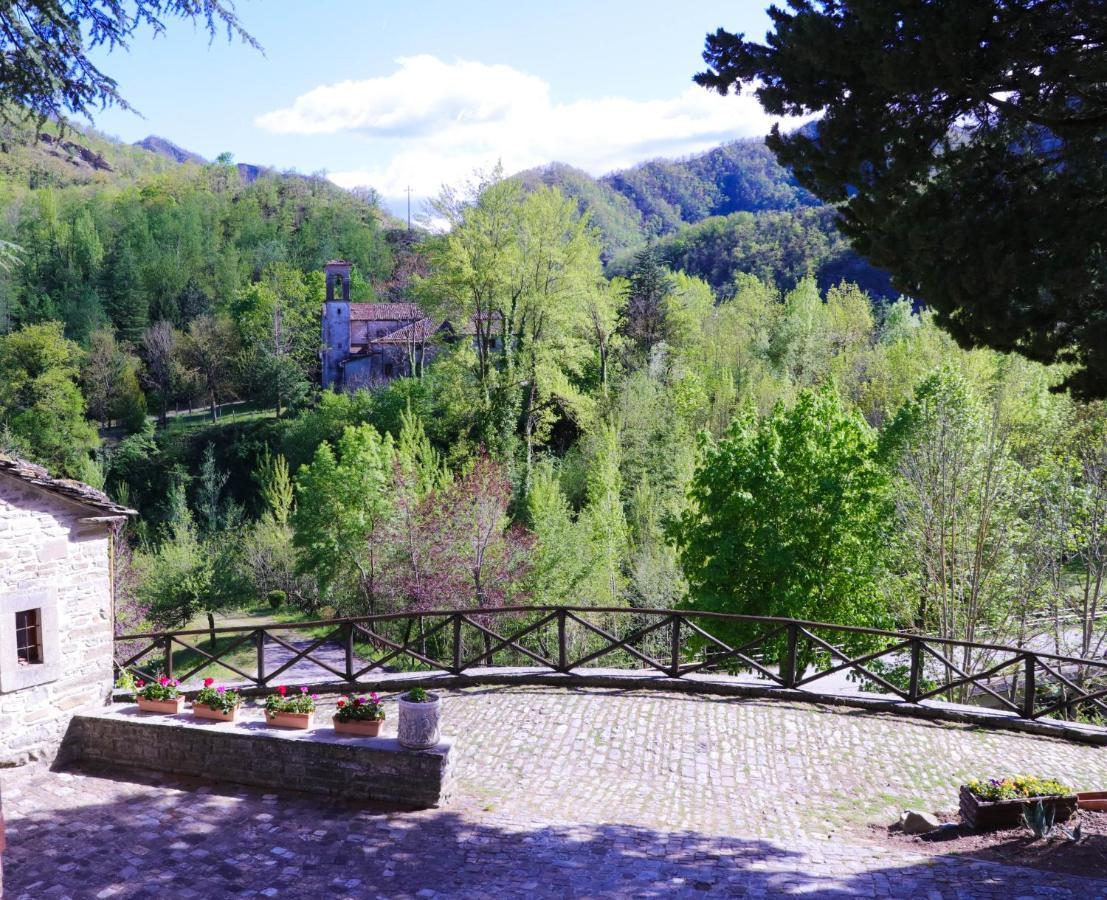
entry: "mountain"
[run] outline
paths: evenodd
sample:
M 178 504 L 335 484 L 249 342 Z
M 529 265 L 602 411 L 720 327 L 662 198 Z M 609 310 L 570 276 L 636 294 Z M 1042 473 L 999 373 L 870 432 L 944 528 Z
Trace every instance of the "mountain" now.
M 140 141 L 136 141 L 133 145 L 165 157 L 179 163 L 194 163 L 200 165 L 207 164 L 207 160 L 198 154 L 187 150 L 164 138 L 154 135 L 150 135 Z
M 656 159 L 597 178 L 559 162 L 515 175 L 527 189 L 542 185 L 556 187 L 589 213 L 600 234 L 608 274 L 626 274 L 634 265 L 634 254 L 649 240 L 654 238 L 666 264 L 704 279 L 725 296 L 739 273 L 753 274 L 785 291 L 810 271 L 824 289 L 844 278 L 858 283 L 876 297 L 896 297 L 888 277 L 855 254 L 835 227 L 835 212 L 800 186 L 788 170 L 782 168 L 760 138 L 730 142 L 701 154 L 677 160 Z

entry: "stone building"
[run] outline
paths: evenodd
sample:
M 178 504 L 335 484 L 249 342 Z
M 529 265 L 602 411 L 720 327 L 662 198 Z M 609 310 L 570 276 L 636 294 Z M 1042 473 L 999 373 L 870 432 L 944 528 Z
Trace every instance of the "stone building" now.
M 71 716 L 79 710 L 104 706 L 110 695 L 113 679 L 113 620 L 112 565 L 114 533 L 133 511 L 114 503 L 105 494 L 78 482 L 50 477 L 44 468 L 10 456 L 0 455 L 0 767 L 55 759 Z
M 439 339 L 449 336 L 449 326 L 445 323 L 434 324 L 414 303 L 351 303 L 350 298 L 350 276 L 352 264 L 343 260 L 332 260 L 325 265 L 326 295 L 322 313 L 322 335 L 321 368 L 323 387 L 346 390 L 368 387 L 410 374 L 432 358 L 437 349 Z

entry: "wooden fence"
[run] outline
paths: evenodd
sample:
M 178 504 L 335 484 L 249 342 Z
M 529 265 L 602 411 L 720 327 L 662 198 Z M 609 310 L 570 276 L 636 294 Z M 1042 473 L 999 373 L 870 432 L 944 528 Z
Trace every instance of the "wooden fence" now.
M 911 704 L 933 698 L 980 703 L 1007 710 L 1022 718 L 1107 716 L 1107 661 L 1036 652 L 1030 649 L 799 620 L 692 611 L 561 606 L 557 607 L 507 607 L 460 611 L 437 611 L 123 635 L 116 637 L 116 668 L 148 679 L 164 673 L 184 682 L 216 664 L 240 677 L 244 685 L 263 688 L 274 684 L 294 666 L 310 662 L 326 675 L 319 681 L 353 685 L 374 673 L 404 668 L 458 674 L 507 665 L 524 665 L 563 674 L 598 666 L 649 669 L 676 680 L 697 673 L 747 673 L 783 688 L 813 691 L 813 682 L 843 672 L 865 691 L 893 695 Z M 193 661 L 187 671 L 174 672 L 174 656 L 184 649 Z M 310 640 L 293 644 L 288 633 L 308 632 Z M 272 648 L 282 648 L 283 662 L 271 666 Z M 200 644 L 209 635 L 217 641 L 205 650 Z M 245 651 L 253 666 L 241 663 Z

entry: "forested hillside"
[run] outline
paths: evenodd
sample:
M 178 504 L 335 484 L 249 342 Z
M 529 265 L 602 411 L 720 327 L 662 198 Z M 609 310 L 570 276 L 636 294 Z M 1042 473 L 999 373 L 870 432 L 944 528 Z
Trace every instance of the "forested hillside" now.
M 4 208 L 0 237 L 21 246 L 21 263 L 0 277 L 0 322 L 6 328 L 50 320 L 62 321 L 67 336 L 84 343 L 97 328 L 110 324 L 120 337 L 135 343 L 150 324 L 165 320 L 181 328 L 198 315 L 209 312 L 275 265 L 284 264 L 305 273 L 317 271 L 325 260 L 341 253 L 355 262 L 364 279 L 383 277 L 391 270 L 390 252 L 383 235 L 384 216 L 376 205 L 340 189 L 323 179 L 271 173 L 248 182 L 228 158 L 209 165 L 181 164 L 160 152 L 118 144 L 89 132 L 76 131 L 36 141 L 34 131 L 9 129 L 5 137 L 8 152 L 1 154 L 0 203 Z
M 600 181 L 562 166 L 497 181 L 441 207 L 450 228 L 416 236 L 392 229 L 372 200 L 299 175 L 267 174 L 249 183 L 227 159 L 203 165 L 91 137 L 85 155 L 54 140 L 17 146 L 8 157 L 2 237 L 20 245 L 2 277 L 5 318 L 0 336 L 0 446 L 96 484 L 141 511 L 117 566 L 120 627 L 174 626 L 201 613 L 283 602 L 290 617 L 530 602 L 703 608 L 920 628 L 956 637 L 1010 638 L 1100 604 L 1107 436 L 1103 409 L 1051 391 L 1065 373 L 988 351 L 963 351 L 907 302 L 879 302 L 885 285 L 846 251 L 827 207 L 815 205 L 747 144 L 684 163 L 655 163 Z M 318 391 L 320 265 L 334 255 L 355 262 L 354 296 L 415 300 L 440 320 L 473 324 L 416 374 L 349 395 Z M 761 165 L 728 177 L 725 164 L 744 153 Z M 647 209 L 661 221 L 660 236 L 648 240 Z M 1074 648 L 1087 653 L 1099 633 L 1089 628 Z
M 824 290 L 844 279 L 859 283 L 876 297 L 895 298 L 889 279 L 855 254 L 837 231 L 832 208 L 821 204 L 798 185 L 789 172 L 779 165 L 759 138 L 732 142 L 685 160 L 654 160 L 598 178 L 559 163 L 518 175 L 527 188 L 540 184 L 557 188 L 589 213 L 602 238 L 603 257 L 610 274 L 625 274 L 633 264 L 634 253 L 647 241 L 656 239 L 661 256 L 670 267 L 704 279 L 717 291 L 728 295 L 734 288 L 734 276 L 739 273 L 754 274 L 786 290 L 809 272 Z

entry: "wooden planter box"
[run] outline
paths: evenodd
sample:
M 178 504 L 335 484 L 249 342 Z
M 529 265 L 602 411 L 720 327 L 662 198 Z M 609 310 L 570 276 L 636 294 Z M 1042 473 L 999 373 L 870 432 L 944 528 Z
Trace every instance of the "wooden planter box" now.
M 237 721 L 240 707 L 236 706 L 229 711 L 225 712 L 219 709 L 216 709 L 203 704 L 193 703 L 192 708 L 193 714 L 198 718 L 209 719 L 218 721 L 233 722 Z
M 378 720 L 372 721 L 366 720 L 342 722 L 334 717 L 333 722 L 334 729 L 337 733 L 353 735 L 361 737 L 377 737 L 384 720 Z
M 313 720 L 313 713 L 298 713 L 280 712 L 273 714 L 266 712 L 266 722 L 268 726 L 273 727 L 307 730 L 311 728 Z
M 1040 800 L 1046 808 L 1052 807 L 1054 811 L 1054 821 L 1059 822 L 1067 820 L 1075 812 L 1077 805 L 1077 795 L 1058 795 L 997 801 L 984 801 L 971 792 L 967 786 L 962 785 L 960 789 L 960 814 L 963 822 L 972 829 L 983 830 L 1019 827 L 1022 823 L 1024 811 Z
M 140 697 L 136 698 L 138 706 L 141 711 L 154 713 L 175 715 L 182 713 L 184 699 L 183 695 L 171 700 L 160 701 L 147 699 Z
M 1094 792 L 1078 792 L 1076 796 L 1079 808 L 1094 811 L 1107 811 L 1107 791 L 1096 791 Z

